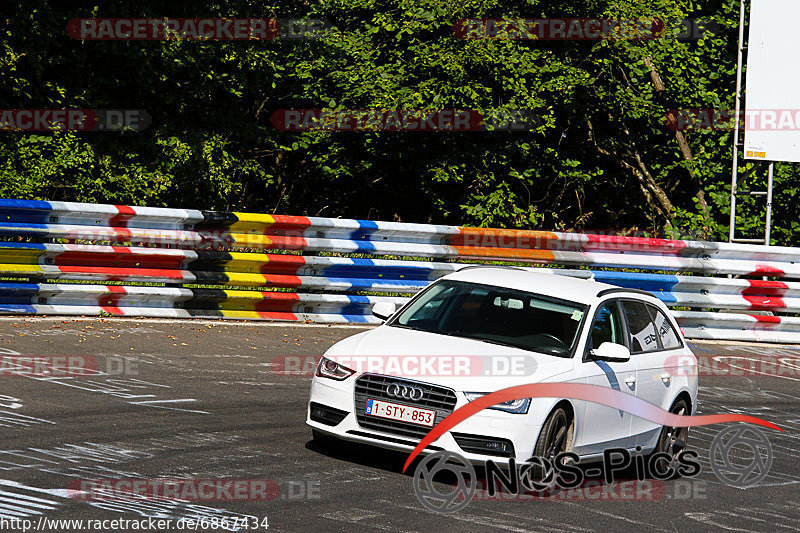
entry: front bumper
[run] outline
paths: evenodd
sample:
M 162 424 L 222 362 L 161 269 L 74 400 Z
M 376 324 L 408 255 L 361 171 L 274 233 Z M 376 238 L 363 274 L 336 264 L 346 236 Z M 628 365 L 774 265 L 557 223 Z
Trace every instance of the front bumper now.
M 402 435 L 392 432 L 366 428 L 359 425 L 355 412 L 354 385 L 358 376 L 352 376 L 342 381 L 314 377 L 311 387 L 310 399 L 306 423 L 314 429 L 326 435 L 353 442 L 368 444 L 388 449 L 410 453 L 421 439 Z M 480 436 L 512 442 L 513 448 L 513 457 L 519 462 L 527 460 L 531 456 L 543 422 L 532 414 L 536 401 L 531 406 L 528 414 L 516 414 L 490 410 L 483 411 L 462 422 L 439 438 L 422 453 L 430 453 L 442 450 L 454 451 L 474 464 L 482 464 L 491 459 L 498 464 L 507 463 L 510 457 L 491 454 L 473 453 L 464 450 L 457 442 L 453 432 L 459 435 Z M 346 413 L 339 423 L 332 424 L 337 417 L 323 422 L 311 420 L 311 403 L 329 407 Z M 468 403 L 462 392 L 456 391 L 456 409 Z

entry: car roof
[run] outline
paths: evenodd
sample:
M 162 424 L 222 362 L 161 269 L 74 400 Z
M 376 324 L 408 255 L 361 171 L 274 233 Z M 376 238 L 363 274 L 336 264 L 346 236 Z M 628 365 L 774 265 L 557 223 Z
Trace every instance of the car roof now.
M 460 281 L 490 285 L 520 290 L 589 305 L 596 303 L 602 298 L 597 295 L 602 291 L 608 291 L 618 297 L 628 294 L 635 296 L 643 293 L 633 290 L 627 290 L 618 286 L 612 285 L 591 280 L 549 273 L 541 273 L 522 268 L 486 265 L 486 266 L 464 268 L 443 278 Z M 657 300 L 656 296 L 648 294 L 653 299 Z

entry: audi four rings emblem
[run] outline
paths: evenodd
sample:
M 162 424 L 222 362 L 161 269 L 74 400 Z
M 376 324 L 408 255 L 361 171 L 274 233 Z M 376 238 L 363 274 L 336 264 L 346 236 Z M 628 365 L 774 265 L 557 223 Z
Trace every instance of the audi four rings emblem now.
M 388 385 L 386 391 L 388 395 L 393 397 L 415 401 L 422 399 L 424 392 L 422 388 L 415 386 L 400 384 L 402 383 L 393 382 Z

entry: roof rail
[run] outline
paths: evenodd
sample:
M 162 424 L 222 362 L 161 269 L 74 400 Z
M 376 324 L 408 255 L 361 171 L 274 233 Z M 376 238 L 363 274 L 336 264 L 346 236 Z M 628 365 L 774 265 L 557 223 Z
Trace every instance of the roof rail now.
M 610 288 L 608 289 L 603 289 L 597 293 L 597 297 L 601 297 L 608 294 L 617 293 L 632 293 L 650 296 L 651 297 L 657 298 L 654 293 L 642 290 L 637 289 L 621 288 Z
M 471 269 L 488 268 L 492 268 L 511 269 L 526 272 L 530 271 L 524 268 L 510 265 L 469 265 L 459 269 L 455 272 L 460 272 Z

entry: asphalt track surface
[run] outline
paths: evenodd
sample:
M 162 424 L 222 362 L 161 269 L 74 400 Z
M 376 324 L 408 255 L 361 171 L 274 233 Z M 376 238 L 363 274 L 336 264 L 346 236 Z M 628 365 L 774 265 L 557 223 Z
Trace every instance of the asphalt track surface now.
M 86 519 L 140 518 L 157 514 L 162 517 L 267 516 L 270 531 L 634 531 L 797 531 L 800 527 L 800 393 L 798 373 L 780 376 L 701 377 L 700 406 L 702 413 L 746 413 L 766 418 L 785 429 L 785 434 L 766 429 L 775 456 L 768 476 L 752 488 L 740 489 L 723 484 L 707 466 L 710 440 L 725 426 L 691 429 L 689 446 L 698 451 L 703 470 L 695 479 L 666 481 L 664 496 L 657 500 L 618 501 L 610 497 L 601 500 L 475 501 L 458 513 L 443 515 L 425 511 L 412 490 L 412 477 L 401 473 L 405 455 L 357 445 L 329 450 L 312 442 L 305 420 L 309 378 L 276 372 L 276 355 L 321 355 L 329 345 L 362 329 L 353 327 L 117 319 L 0 318 L 0 355 L 92 357 L 107 375 L 50 379 L 34 376 L 0 376 L 0 518 L 17 516 Z M 270 479 L 280 487 L 280 495 L 268 501 L 171 501 L 154 506 L 145 501 L 80 501 L 66 490 L 75 479 Z M 800 357 L 800 349 L 786 346 L 709 343 L 691 343 L 696 353 L 708 355 L 759 354 L 790 360 Z

